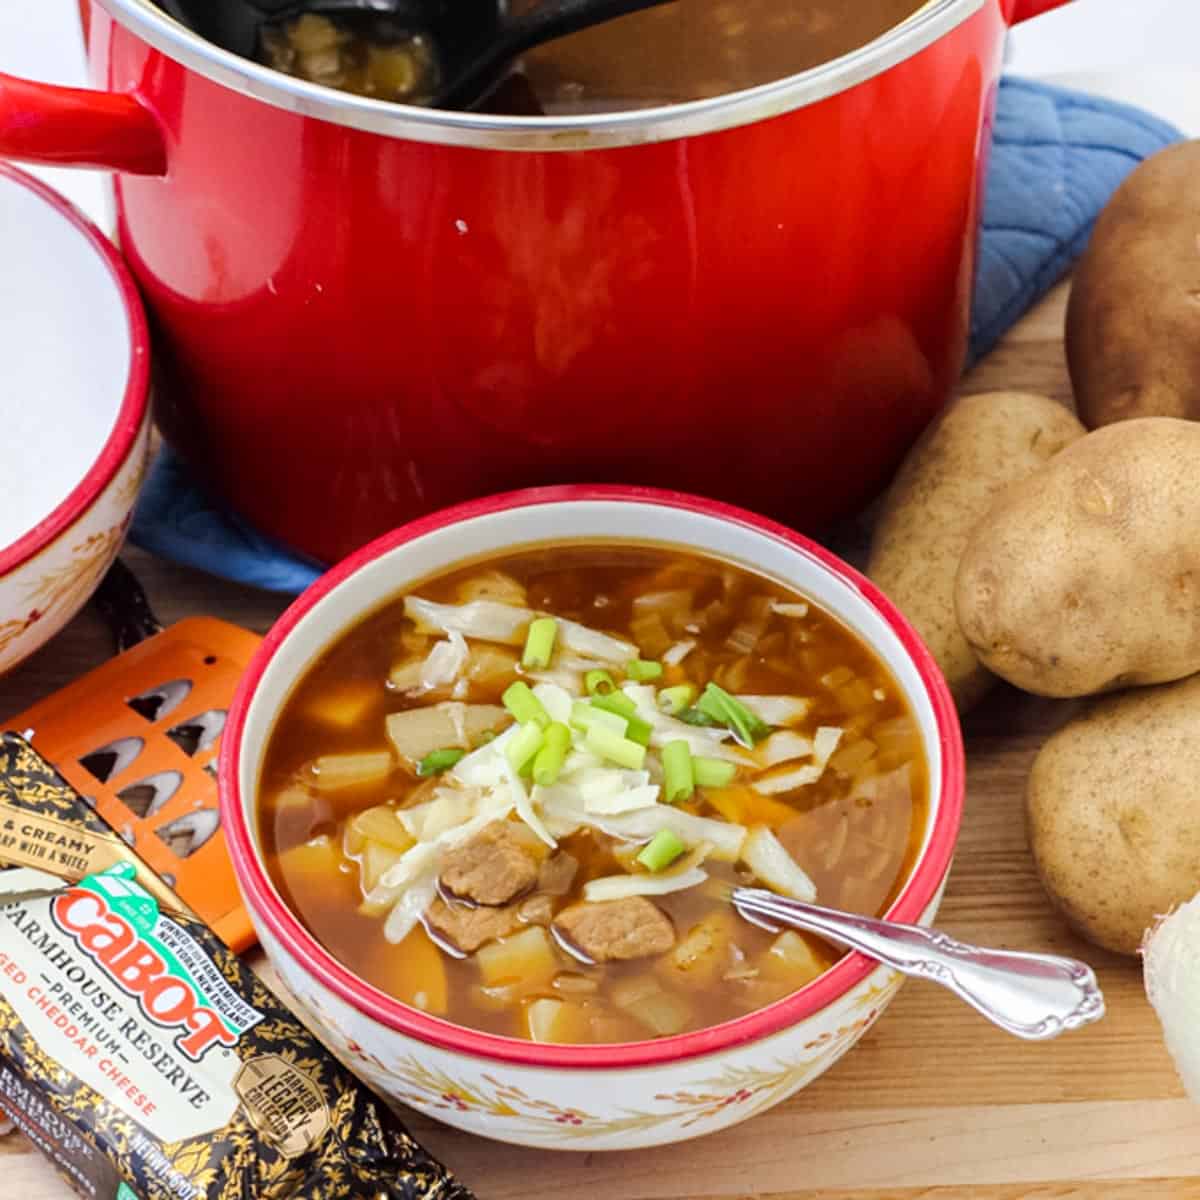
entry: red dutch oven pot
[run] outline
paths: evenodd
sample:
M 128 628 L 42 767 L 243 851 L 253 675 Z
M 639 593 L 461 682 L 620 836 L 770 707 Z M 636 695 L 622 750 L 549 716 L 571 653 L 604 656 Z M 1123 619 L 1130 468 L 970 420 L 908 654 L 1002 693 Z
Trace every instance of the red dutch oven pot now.
M 334 560 L 400 522 L 467 497 L 529 485 L 586 480 L 652 484 L 712 495 L 810 529 L 853 510 L 883 485 L 902 453 L 950 393 L 962 364 L 990 117 L 1007 25 L 1063 0 L 933 0 L 911 19 L 864 49 L 789 79 L 705 102 L 596 116 L 524 118 L 439 112 L 353 97 L 281 75 L 222 51 L 176 25 L 146 0 L 84 0 L 91 71 L 99 91 L 80 91 L 0 76 L 0 156 L 114 170 L 118 237 L 155 321 L 160 427 L 211 490 L 265 532 L 320 560 Z

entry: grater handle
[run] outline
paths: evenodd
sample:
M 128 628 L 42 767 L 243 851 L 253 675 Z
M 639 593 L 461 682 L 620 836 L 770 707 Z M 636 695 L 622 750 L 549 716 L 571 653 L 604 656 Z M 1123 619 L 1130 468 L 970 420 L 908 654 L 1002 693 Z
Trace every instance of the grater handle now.
M 97 609 L 112 631 L 118 654 L 161 632 L 164 628 L 153 613 L 144 590 L 134 573 L 118 558 L 113 563 L 94 594 L 93 600 Z

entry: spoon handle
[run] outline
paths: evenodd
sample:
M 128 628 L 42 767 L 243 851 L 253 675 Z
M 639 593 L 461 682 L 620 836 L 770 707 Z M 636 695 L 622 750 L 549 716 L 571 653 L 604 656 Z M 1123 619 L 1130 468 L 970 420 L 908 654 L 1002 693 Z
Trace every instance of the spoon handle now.
M 741 915 L 759 925 L 787 925 L 817 934 L 861 952 L 906 975 L 929 979 L 946 987 L 1002 1029 L 1027 1040 L 1045 1040 L 1101 1019 L 1105 1012 L 1104 1000 L 1093 970 L 1084 963 L 1067 957 L 991 949 L 960 942 L 939 931 L 837 911 L 785 898 L 763 889 L 735 888 L 730 898 Z
M 543 0 L 516 17 L 505 18 L 491 39 L 469 52 L 458 72 L 443 85 L 435 99 L 435 107 L 464 108 L 477 101 L 494 81 L 497 71 L 523 52 L 543 43 L 638 11 L 668 3 L 674 0 Z

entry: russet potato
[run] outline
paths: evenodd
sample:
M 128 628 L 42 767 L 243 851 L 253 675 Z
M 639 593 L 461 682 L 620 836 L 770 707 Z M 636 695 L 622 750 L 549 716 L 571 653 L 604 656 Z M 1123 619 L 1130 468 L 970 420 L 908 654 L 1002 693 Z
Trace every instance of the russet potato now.
M 1136 953 L 1146 930 L 1159 918 L 1200 890 L 1200 675 L 1171 684 L 1128 692 L 1098 700 L 1049 739 L 1036 758 L 1027 786 L 1027 820 L 1031 848 L 1047 894 L 1072 925 L 1093 943 L 1126 955 Z
M 945 675 L 959 710 L 964 712 L 983 695 L 994 678 L 979 662 L 959 628 L 954 610 L 954 583 L 959 561 L 972 530 L 1006 486 L 1029 475 L 1086 431 L 1066 407 L 1041 395 L 1001 391 L 965 397 L 951 405 L 910 452 L 883 501 L 870 550 L 866 573 L 888 594 L 915 627 Z
M 954 601 L 960 629 L 983 665 L 1025 691 L 1053 697 L 1073 697 L 1184 678 L 1200 669 L 1200 424 L 1169 418 L 1145 418 L 1111 425 L 1087 434 L 1004 494 L 975 527 L 959 563 Z
M 1092 428 L 1123 420 L 1156 415 L 1200 420 L 1200 140 L 1177 144 L 1149 158 L 1129 175 L 1098 218 L 1088 247 L 1074 273 L 1066 318 L 1065 341 L 1069 368 L 1080 418 Z

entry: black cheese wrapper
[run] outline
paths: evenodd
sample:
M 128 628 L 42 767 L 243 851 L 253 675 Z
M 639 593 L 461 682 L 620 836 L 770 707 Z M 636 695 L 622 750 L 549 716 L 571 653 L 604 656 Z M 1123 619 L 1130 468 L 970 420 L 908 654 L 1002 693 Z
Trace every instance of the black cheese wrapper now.
M 80 1195 L 105 1200 L 469 1200 L 473 1195 L 412 1139 L 395 1114 L 349 1073 L 205 925 L 173 908 L 145 885 L 137 864 L 122 861 L 70 883 L 18 861 L 22 813 L 53 820 L 103 837 L 105 829 L 82 799 L 22 740 L 7 734 L 0 741 L 0 829 L 16 838 L 6 859 L 20 864 L 0 872 L 0 1112 L 8 1115 L 55 1164 Z

